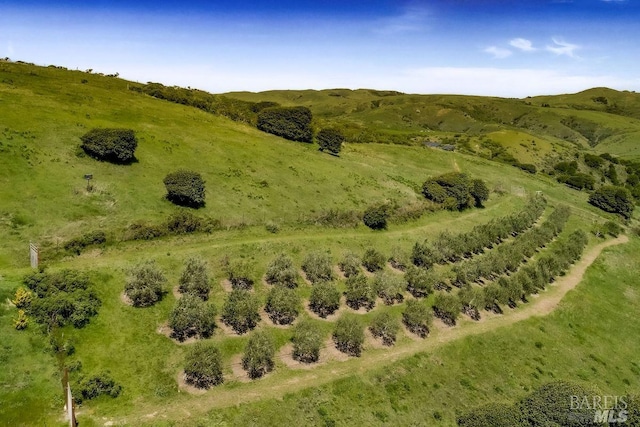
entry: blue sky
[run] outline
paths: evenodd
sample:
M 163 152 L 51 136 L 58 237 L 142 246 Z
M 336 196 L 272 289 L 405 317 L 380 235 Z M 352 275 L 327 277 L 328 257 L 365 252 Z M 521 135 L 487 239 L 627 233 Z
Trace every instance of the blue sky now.
M 231 1 L 86 1 L 64 0 L 53 3 L 39 0 L 0 1 L 0 56 L 45 65 L 51 64 L 106 73 L 120 73 L 121 77 L 141 82 L 152 81 L 199 88 L 213 92 L 280 89 L 367 88 L 398 90 L 411 93 L 453 93 L 513 97 L 574 92 L 597 86 L 640 92 L 640 0 L 508 0 L 356 1 L 273 1 L 261 0 Z

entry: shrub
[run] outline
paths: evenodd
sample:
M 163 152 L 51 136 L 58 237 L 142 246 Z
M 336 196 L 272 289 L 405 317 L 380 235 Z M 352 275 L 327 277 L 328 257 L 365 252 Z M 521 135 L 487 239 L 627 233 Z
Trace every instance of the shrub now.
M 458 172 L 452 172 L 431 178 L 424 183 L 422 189 L 422 193 L 427 199 L 443 205 L 446 209 L 461 210 L 469 206 L 469 200 L 474 199 L 477 205 L 488 198 L 488 190 L 485 183 L 480 179 L 472 181 L 466 174 Z
M 227 270 L 227 277 L 234 289 L 244 289 L 246 290 L 251 289 L 254 283 L 253 276 L 253 272 L 250 263 L 244 260 L 236 260 L 228 265 Z
M 86 233 L 79 237 L 72 239 L 65 243 L 64 249 L 76 253 L 78 256 L 84 248 L 88 246 L 95 245 L 100 245 L 106 243 L 106 234 L 102 231 L 94 231 L 92 232 Z
M 442 293 L 438 293 L 435 298 L 433 305 L 434 314 L 442 320 L 446 324 L 453 327 L 456 323 L 456 320 L 461 310 L 460 303 L 456 296 Z
M 485 308 L 485 297 L 483 289 L 484 288 L 474 287 L 470 285 L 465 285 L 459 290 L 458 297 L 462 310 L 462 312 L 466 314 L 474 320 L 480 320 L 480 310 Z
M 328 254 L 316 251 L 309 254 L 307 256 L 303 261 L 302 268 L 305 273 L 308 280 L 313 284 L 320 282 L 329 281 L 333 279 L 333 269 L 331 259 Z
M 220 351 L 216 347 L 210 343 L 204 343 L 198 342 L 190 348 L 185 357 L 185 381 L 199 388 L 207 388 L 217 385 L 222 384 L 224 380 L 222 367 L 222 363 Z
M 391 254 L 389 258 L 390 265 L 394 268 L 403 271 L 405 271 L 411 263 L 409 259 L 409 255 L 402 249 L 398 246 L 394 246 L 391 250 Z
M 384 268 L 386 261 L 386 257 L 380 252 L 373 248 L 368 248 L 365 252 L 362 258 L 362 264 L 368 272 L 375 272 Z
M 613 186 L 603 186 L 592 193 L 589 198 L 589 203 L 607 212 L 620 214 L 626 219 L 630 219 L 634 209 L 634 201 L 632 195 L 626 188 Z
M 482 207 L 484 201 L 488 200 L 489 196 L 489 190 L 486 184 L 483 180 L 479 179 L 473 179 L 471 183 L 470 193 L 474 200 L 476 207 Z
M 341 151 L 342 145 L 345 139 L 344 135 L 340 131 L 335 129 L 326 128 L 319 131 L 316 136 L 316 140 L 319 146 L 321 151 L 326 150 L 334 154 L 337 154 Z
M 361 266 L 361 261 L 359 257 L 355 253 L 351 252 L 346 252 L 338 265 L 343 273 L 347 278 L 357 274 L 361 273 L 360 264 Z
M 345 293 L 347 305 L 355 310 L 363 307 L 369 310 L 374 307 L 376 295 L 373 288 L 365 276 L 361 274 L 349 277 L 346 282 L 346 289 Z
M 294 327 L 292 336 L 293 348 L 292 356 L 294 359 L 304 363 L 309 363 L 318 362 L 320 355 L 320 350 L 322 346 L 323 338 L 321 330 L 309 320 L 303 320 Z
M 259 310 L 259 302 L 256 297 L 246 290 L 234 289 L 228 296 L 223 306 L 222 313 L 222 321 L 233 329 L 237 334 L 243 334 L 252 329 L 256 326 L 260 319 Z
M 557 181 L 565 184 L 573 188 L 580 190 L 584 189 L 591 190 L 594 188 L 595 183 L 595 179 L 590 175 L 582 173 L 576 173 L 573 175 L 560 175 L 557 177 Z
M 283 325 L 292 323 L 298 315 L 300 310 L 300 299 L 295 290 L 280 285 L 276 285 L 269 292 L 267 296 L 265 310 L 269 316 L 270 319 L 276 324 Z
M 82 403 L 82 401 L 92 399 L 102 395 L 106 395 L 115 398 L 119 396 L 122 390 L 121 386 L 115 382 L 108 371 L 86 378 L 81 378 L 80 380 L 74 389 L 74 398 L 77 403 Z
M 577 384 L 564 381 L 556 381 L 543 385 L 528 395 L 519 403 L 519 407 L 524 417 L 528 420 L 531 425 L 540 426 L 544 426 L 559 425 L 569 427 L 578 427 L 587 425 L 591 425 L 594 418 L 594 409 L 582 404 L 579 408 L 573 408 L 571 404 L 571 396 L 589 397 L 589 401 L 593 402 L 595 396 L 593 392 Z
M 488 426 L 495 427 L 529 427 L 518 408 L 514 407 L 513 405 L 501 403 L 489 403 L 474 409 L 458 417 L 457 424 L 460 427 L 484 427 Z
M 163 179 L 167 192 L 166 198 L 173 203 L 182 206 L 197 208 L 204 206 L 205 202 L 205 183 L 200 174 L 196 172 L 184 170 L 180 170 L 169 174 Z
M 164 236 L 168 234 L 168 230 L 166 229 L 166 225 L 149 225 L 142 223 L 132 223 L 128 228 L 125 234 L 125 240 L 150 240 Z
M 17 330 L 23 330 L 27 328 L 28 326 L 28 318 L 25 311 L 26 310 L 20 309 L 18 311 L 18 317 L 15 319 L 13 321 L 14 328 Z
M 179 280 L 179 291 L 184 294 L 191 293 L 199 297 L 204 301 L 208 300 L 211 287 L 211 285 L 207 271 L 207 266 L 205 261 L 200 258 L 192 257 L 186 261 L 185 269 L 183 271 Z
M 144 307 L 153 305 L 161 299 L 164 293 L 164 286 L 167 281 L 163 273 L 153 261 L 146 261 L 132 268 L 129 273 L 125 286 L 125 294 L 132 302 L 135 307 Z
M 584 153 L 584 161 L 586 165 L 592 168 L 599 169 L 604 165 L 605 161 L 602 157 L 588 153 Z
M 242 360 L 242 366 L 248 373 L 249 377 L 253 379 L 258 378 L 271 371 L 274 367 L 275 348 L 271 337 L 264 331 L 259 330 L 254 332 L 248 340 Z
M 378 313 L 374 316 L 370 325 L 369 328 L 373 336 L 382 339 L 384 345 L 390 346 L 395 343 L 397 334 L 400 328 L 400 324 L 397 318 L 388 311 Z
M 373 281 L 373 287 L 379 297 L 382 298 L 386 305 L 392 305 L 397 302 L 402 302 L 404 298 L 402 292 L 405 286 L 402 278 L 395 274 L 387 271 L 382 271 L 375 274 Z
M 311 292 L 309 305 L 310 309 L 320 317 L 325 318 L 329 315 L 333 314 L 340 306 L 340 293 L 331 282 L 315 284 Z
M 138 142 L 132 129 L 97 128 L 89 131 L 80 138 L 82 142 L 81 147 L 89 156 L 95 159 L 118 164 L 128 164 L 135 161 L 135 152 Z
M 436 281 L 435 272 L 411 265 L 407 269 L 405 275 L 405 280 L 407 284 L 407 289 L 414 297 L 418 298 L 425 297 L 432 293 L 433 289 L 433 285 Z
M 531 174 L 535 174 L 537 172 L 537 168 L 534 164 L 526 163 L 519 163 L 519 162 L 514 164 L 514 166 L 518 167 L 518 168 L 527 172 Z
M 312 143 L 313 138 L 313 132 L 311 127 L 312 115 L 311 111 L 305 107 L 299 106 L 297 107 L 274 107 L 264 109 L 258 113 L 257 126 L 259 130 L 279 136 L 289 140 Z
M 33 297 L 33 293 L 26 288 L 21 286 L 16 291 L 14 298 L 11 302 L 19 309 L 25 309 L 30 308 Z
M 293 261 L 286 254 L 280 254 L 269 265 L 264 279 L 270 284 L 280 284 L 292 288 L 297 287 L 297 282 L 298 274 L 296 269 L 293 264 Z
M 89 322 L 90 318 L 96 315 L 101 303 L 93 289 L 93 286 L 87 274 L 82 272 L 71 270 L 64 270 L 52 274 L 41 272 L 28 275 L 24 278 L 24 283 L 34 294 L 29 307 L 25 307 L 26 313 L 32 316 L 38 322 L 50 328 L 56 326 L 63 326 L 70 324 L 77 328 L 81 328 Z
M 363 215 L 363 221 L 366 226 L 374 230 L 382 230 L 387 228 L 387 217 L 388 215 L 386 206 L 373 206 L 366 209 Z
M 425 240 L 423 243 L 417 242 L 414 245 L 412 249 L 411 259 L 413 264 L 418 267 L 427 268 L 427 269 L 432 267 L 436 260 L 436 257 L 433 250 L 429 244 Z
M 424 301 L 412 299 L 407 301 L 406 308 L 402 315 L 403 322 L 409 331 L 423 338 L 427 336 L 430 327 L 432 323 L 433 315 L 431 311 Z
M 187 234 L 196 232 L 202 229 L 203 225 L 203 221 L 198 217 L 187 211 L 179 211 L 169 216 L 166 225 L 169 233 L 178 235 L 181 234 Z
M 364 331 L 364 327 L 361 321 L 356 316 L 344 314 L 337 321 L 332 337 L 337 349 L 349 355 L 359 357 L 361 354 L 365 338 Z
M 214 306 L 206 303 L 195 294 L 188 293 L 178 300 L 169 317 L 169 326 L 172 330 L 172 336 L 181 341 L 193 336 L 204 338 L 210 337 L 216 327 L 215 322 L 216 310 Z

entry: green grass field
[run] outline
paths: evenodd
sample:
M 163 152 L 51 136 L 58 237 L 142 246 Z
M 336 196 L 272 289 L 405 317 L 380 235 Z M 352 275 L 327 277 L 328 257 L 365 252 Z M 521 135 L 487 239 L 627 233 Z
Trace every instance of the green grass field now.
M 640 240 L 632 236 L 630 243 L 607 249 L 580 283 L 549 316 L 517 318 L 536 309 L 536 301 L 478 323 L 466 319 L 454 328 L 438 327 L 424 342 L 403 335 L 391 350 L 369 345 L 361 358 L 328 362 L 307 370 L 289 368 L 279 358 L 274 372 L 255 382 L 243 382 L 233 370 L 248 336 L 230 336 L 219 329 L 211 339 L 220 347 L 225 365 L 225 384 L 198 395 L 189 394 L 177 384 L 187 344 L 179 344 L 159 333 L 177 299 L 170 291 L 156 306 L 140 309 L 125 305 L 121 300 L 127 270 L 141 260 L 155 259 L 174 288 L 187 258 L 196 254 L 207 260 L 213 284 L 211 299 L 220 311 L 225 296 L 223 259 L 243 259 L 250 263 L 256 282 L 255 293 L 263 302 L 268 288 L 260 281 L 270 260 L 285 251 L 299 267 L 306 254 L 319 249 L 330 253 L 334 266 L 347 250 L 362 254 L 367 247 L 375 247 L 388 257 L 395 246 L 409 252 L 413 244 L 448 230 L 456 234 L 524 208 L 527 196 L 541 190 L 552 206 L 570 204 L 573 214 L 561 237 L 576 229 L 590 230 L 594 223 L 614 218 L 585 203 L 589 194 L 572 190 L 541 174 L 534 175 L 476 156 L 412 145 L 347 143 L 338 158 L 319 151 L 315 145 L 287 141 L 261 132 L 248 125 L 127 90 L 127 81 L 57 68 L 0 62 L 0 219 L 0 361 L 0 425 L 63 425 L 61 380 L 58 362 L 49 349 L 48 338 L 33 323 L 23 332 L 12 327 L 17 311 L 9 302 L 29 268 L 28 242 L 39 242 L 50 271 L 71 268 L 89 272 L 103 305 L 84 329 L 63 328 L 59 331 L 76 346 L 66 362 L 81 361 L 83 374 L 107 371 L 124 387 L 119 398 L 101 397 L 79 406 L 78 417 L 82 425 L 279 425 L 286 422 L 304 425 L 453 425 L 456 414 L 488 401 L 512 401 L 550 379 L 567 379 L 598 386 L 603 393 L 620 394 L 640 391 L 640 349 L 633 337 L 639 326 L 635 309 L 640 292 L 636 280 Z M 348 123 L 411 138 L 443 118 L 434 135 L 445 138 L 467 131 L 474 139 L 483 133 L 534 163 L 555 149 L 561 152 L 571 145 L 555 134 L 499 124 L 513 122 L 521 113 L 558 116 L 576 116 L 593 122 L 614 116 L 609 126 L 626 138 L 638 130 L 636 119 L 601 111 L 569 110 L 565 100 L 506 100 L 472 97 L 428 97 L 339 90 L 232 95 L 252 100 L 274 100 L 285 105 L 310 105 L 320 123 Z M 392 223 L 386 231 L 376 232 L 364 227 L 333 228 L 313 224 L 314 218 L 331 210 L 361 212 L 373 203 L 392 202 L 402 206 L 423 200 L 416 190 L 429 176 L 458 170 L 485 180 L 492 192 L 484 208 L 460 212 L 436 211 L 404 223 Z M 183 167 L 200 172 L 206 181 L 207 205 L 196 213 L 221 220 L 222 228 L 211 233 L 165 237 L 149 241 L 121 241 L 126 227 L 134 222 L 159 223 L 180 209 L 165 200 L 164 175 Z M 134 129 L 138 138 L 137 163 L 125 166 L 99 162 L 79 154 L 79 137 L 93 127 L 122 127 Z M 78 256 L 60 250 L 67 240 L 93 230 L 105 230 L 110 241 L 104 247 L 88 249 Z M 290 341 L 291 329 L 273 327 L 262 321 L 280 350 Z M 362 317 L 367 323 L 376 310 L 388 310 L 399 315 L 403 306 L 379 307 Z M 398 117 L 409 113 L 424 116 L 424 123 L 415 118 L 399 126 Z M 316 319 L 316 324 L 329 338 L 333 323 Z M 93 173 L 93 192 L 86 192 L 85 173 Z M 297 289 L 301 298 L 309 298 L 310 284 Z M 543 302 L 554 293 L 553 285 L 537 299 Z M 270 223 L 280 226 L 275 235 L 264 226 Z M 550 102 L 551 108 L 530 106 L 534 102 Z M 588 250 L 600 241 L 591 235 Z M 471 113 L 484 115 L 480 125 Z

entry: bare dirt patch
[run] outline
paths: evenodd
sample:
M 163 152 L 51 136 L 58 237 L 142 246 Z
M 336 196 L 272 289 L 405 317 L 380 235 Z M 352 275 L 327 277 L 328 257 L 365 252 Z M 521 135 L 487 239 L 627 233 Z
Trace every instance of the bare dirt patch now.
M 221 317 L 219 315 L 216 319 L 216 334 L 220 334 L 230 336 L 241 336 L 245 334 L 238 334 L 234 329 L 227 325 L 223 322 Z
M 338 361 L 340 362 L 348 360 L 351 357 L 337 349 L 334 342 L 332 337 L 330 337 L 325 341 L 323 349 L 326 351 L 327 359 L 329 361 Z
M 122 303 L 129 306 L 133 306 L 133 301 L 128 297 L 124 291 L 120 294 L 120 299 Z
M 247 372 L 242 367 L 242 356 L 243 355 L 239 354 L 232 357 L 231 361 L 232 377 L 231 379 L 236 381 L 243 382 L 250 382 L 252 381 Z
M 369 328 L 365 328 L 365 334 L 364 351 L 371 349 L 376 349 L 389 348 L 393 346 L 388 346 L 384 344 L 381 338 L 374 337 Z
M 169 327 L 168 322 L 164 322 L 164 323 L 160 325 L 156 331 L 158 333 L 165 336 L 173 341 L 176 345 L 187 345 L 195 342 L 199 339 L 194 336 L 186 339 L 182 341 L 180 341 L 172 337 L 172 329 Z
M 177 285 L 172 288 L 172 293 L 175 299 L 177 300 L 181 298 L 182 297 L 182 293 L 179 290 L 179 285 L 178 287 Z
M 220 281 L 220 284 L 224 291 L 228 293 L 230 293 L 233 289 L 233 287 L 231 283 L 228 279 L 224 279 Z
M 404 271 L 399 269 L 395 267 L 389 262 L 387 262 L 386 266 L 390 271 L 399 275 L 404 275 L 405 273 Z

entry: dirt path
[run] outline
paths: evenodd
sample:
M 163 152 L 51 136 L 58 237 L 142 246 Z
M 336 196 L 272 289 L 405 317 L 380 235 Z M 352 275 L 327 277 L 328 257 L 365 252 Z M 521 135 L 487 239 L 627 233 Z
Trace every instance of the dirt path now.
M 588 267 L 592 264 L 605 248 L 628 242 L 627 236 L 621 236 L 590 248 L 565 276 L 548 286 L 547 290 L 526 304 L 522 304 L 514 310 L 506 309 L 504 315 L 483 315 L 482 321 L 476 322 L 466 318 L 462 319 L 456 327 L 450 328 L 436 322 L 430 335 L 425 339 L 406 339 L 391 347 L 368 349 L 360 358 L 348 358 L 318 365 L 312 368 L 295 371 L 288 369 L 285 362 L 278 360 L 276 369 L 273 373 L 257 382 L 236 384 L 231 388 L 214 388 L 200 396 L 191 396 L 188 404 L 190 416 L 202 416 L 212 409 L 238 405 L 267 398 L 280 398 L 287 393 L 294 392 L 312 386 L 316 387 L 345 376 L 361 373 L 389 364 L 422 351 L 431 351 L 449 342 L 468 336 L 475 335 L 505 327 L 535 316 L 543 316 L 552 312 L 559 304 L 563 297 L 580 283 Z M 142 404 L 136 413 L 110 422 L 136 425 L 148 420 L 147 414 L 153 413 L 155 417 L 167 420 L 176 417 L 173 405 L 155 406 Z M 181 400 L 174 405 L 185 405 Z

